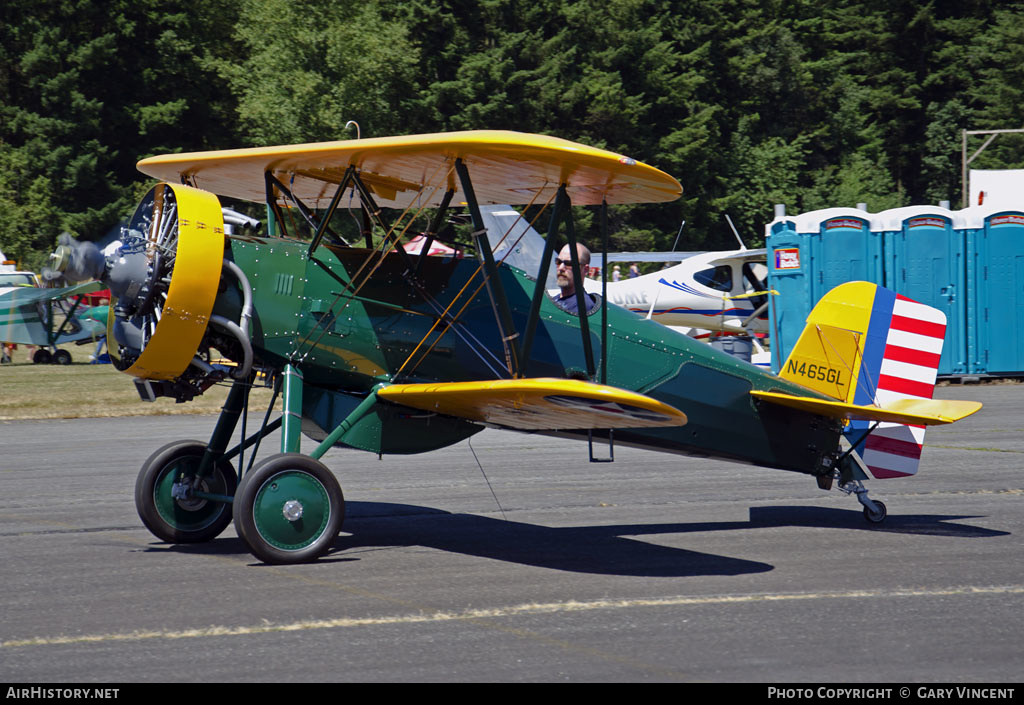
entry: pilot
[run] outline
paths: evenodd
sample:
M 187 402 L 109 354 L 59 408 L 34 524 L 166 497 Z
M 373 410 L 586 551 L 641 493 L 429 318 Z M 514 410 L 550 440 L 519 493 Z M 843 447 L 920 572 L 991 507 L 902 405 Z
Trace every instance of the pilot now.
M 564 310 L 574 314 L 578 314 L 578 302 L 572 268 L 570 247 L 567 243 L 562 249 L 556 261 L 556 278 L 561 294 L 555 298 L 555 303 Z M 586 271 L 591 257 L 589 249 L 578 243 L 577 252 L 581 272 Z M 588 315 L 599 303 L 596 297 L 584 291 Z

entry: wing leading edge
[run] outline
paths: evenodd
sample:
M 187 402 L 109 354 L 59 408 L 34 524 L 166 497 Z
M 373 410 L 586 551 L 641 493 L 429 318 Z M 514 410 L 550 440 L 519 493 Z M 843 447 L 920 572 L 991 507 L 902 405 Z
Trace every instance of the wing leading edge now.
M 422 135 L 410 135 L 319 143 L 158 155 L 138 162 L 140 172 L 173 183 L 186 179 L 192 185 L 221 195 L 259 203 L 266 199 L 266 172 L 277 176 L 300 199 L 312 202 L 331 199 L 331 184 L 340 184 L 349 166 L 357 168 L 364 183 L 374 192 L 378 206 L 391 208 L 438 206 L 448 188 L 455 188 L 454 203 L 467 200 L 451 170 L 456 159 L 462 159 L 472 172 L 475 195 L 480 204 L 523 204 L 547 201 L 564 182 L 574 205 L 594 205 L 674 201 L 683 192 L 678 180 L 658 169 L 619 154 L 555 137 L 500 130 L 480 130 Z
M 0 305 L 7 307 L 16 307 L 28 305 L 43 301 L 54 300 L 97 291 L 102 287 L 99 282 L 92 281 L 62 288 L 50 288 L 24 287 L 5 289 L 0 295 Z

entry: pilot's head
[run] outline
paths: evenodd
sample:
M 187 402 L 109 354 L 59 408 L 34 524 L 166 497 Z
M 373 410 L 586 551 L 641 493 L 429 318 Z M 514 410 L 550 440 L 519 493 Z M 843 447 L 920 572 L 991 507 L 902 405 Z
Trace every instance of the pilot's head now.
M 570 247 L 567 243 L 562 249 L 556 261 L 556 278 L 563 297 L 571 295 L 575 292 L 575 288 L 572 268 Z M 577 252 L 581 273 L 586 272 L 591 258 L 589 249 L 577 242 Z

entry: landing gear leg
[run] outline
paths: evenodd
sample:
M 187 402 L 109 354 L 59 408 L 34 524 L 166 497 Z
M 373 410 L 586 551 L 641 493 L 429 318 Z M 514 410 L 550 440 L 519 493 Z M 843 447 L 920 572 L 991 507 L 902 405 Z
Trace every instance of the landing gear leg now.
M 197 543 L 209 541 L 218 536 L 232 521 L 232 503 L 239 477 L 225 455 L 224 450 L 244 405 L 246 382 L 236 381 L 229 395 L 209 444 L 188 440 L 171 443 L 156 451 L 144 464 L 137 478 L 135 496 L 137 511 L 145 526 L 158 538 L 169 543 Z
M 838 489 L 847 495 L 854 494 L 862 506 L 865 519 L 871 524 L 880 524 L 886 519 L 887 513 L 886 505 L 882 502 L 868 497 L 868 491 L 861 480 L 868 478 L 867 469 L 859 455 L 852 448 L 839 458 L 834 474 L 829 477 L 838 480 Z M 820 478 L 818 486 L 823 486 Z
M 887 510 L 886 505 L 882 502 L 868 497 L 868 491 L 860 480 L 851 480 L 853 481 L 838 484 L 839 490 L 847 494 L 855 494 L 858 500 L 863 506 L 863 513 L 866 520 L 871 523 L 878 524 L 883 522 L 887 515 Z

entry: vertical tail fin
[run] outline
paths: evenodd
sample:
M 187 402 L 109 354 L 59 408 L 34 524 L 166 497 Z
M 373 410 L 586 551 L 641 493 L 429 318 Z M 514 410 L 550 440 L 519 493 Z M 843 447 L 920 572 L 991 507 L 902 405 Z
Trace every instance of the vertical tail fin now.
M 899 399 L 932 399 L 946 327 L 946 316 L 937 309 L 921 304 L 882 287 L 865 282 L 851 282 L 837 287 L 824 296 L 808 318 L 807 325 L 781 372 L 780 376 L 847 403 L 882 406 Z M 846 432 L 874 477 L 883 478 L 913 475 L 917 472 L 925 430 L 924 426 L 882 422 L 864 439 L 870 425 L 868 421 L 852 421 Z

